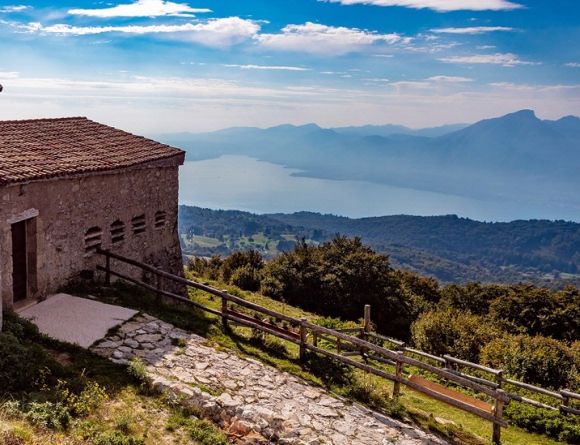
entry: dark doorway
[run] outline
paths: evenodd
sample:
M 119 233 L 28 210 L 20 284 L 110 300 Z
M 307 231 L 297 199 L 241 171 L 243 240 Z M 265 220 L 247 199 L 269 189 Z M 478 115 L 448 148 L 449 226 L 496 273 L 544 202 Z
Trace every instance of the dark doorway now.
M 28 272 L 27 249 L 27 238 L 26 221 L 22 221 L 12 225 L 12 239 L 13 287 L 13 300 L 14 302 L 26 299 L 28 295 Z

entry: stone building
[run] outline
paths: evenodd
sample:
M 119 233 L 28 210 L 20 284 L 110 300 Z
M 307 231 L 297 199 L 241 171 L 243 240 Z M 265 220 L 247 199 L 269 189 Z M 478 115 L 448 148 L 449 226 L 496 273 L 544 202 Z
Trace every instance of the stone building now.
M 171 273 L 181 273 L 182 263 L 177 226 L 178 186 L 178 168 L 184 161 L 184 151 L 83 118 L 0 121 L 0 283 L 1 309 L 22 306 L 55 292 L 72 280 L 89 276 L 105 259 L 95 251 L 100 247 L 159 267 Z M 139 277 L 137 271 L 119 267 L 119 271 Z

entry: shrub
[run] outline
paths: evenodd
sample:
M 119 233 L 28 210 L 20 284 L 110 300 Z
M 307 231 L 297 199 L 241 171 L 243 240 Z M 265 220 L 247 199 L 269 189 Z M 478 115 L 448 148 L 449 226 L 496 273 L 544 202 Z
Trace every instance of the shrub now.
M 481 351 L 481 363 L 506 371 L 508 374 L 525 382 L 559 389 L 574 383 L 569 378 L 579 369 L 580 363 L 572 350 L 563 343 L 553 339 L 539 336 L 532 337 L 525 335 L 506 335 L 490 342 Z
M 234 270 L 231 276 L 230 282 L 236 286 L 244 290 L 252 291 L 256 291 L 260 289 L 260 279 L 261 281 L 260 273 L 258 269 L 254 268 L 248 264 L 245 265 Z
M 138 357 L 134 357 L 130 362 L 127 369 L 128 373 L 133 377 L 140 383 L 145 386 L 148 382 L 148 375 L 147 371 L 146 366 L 142 360 Z
M 580 425 L 572 416 L 564 416 L 557 412 L 536 408 L 528 405 L 512 402 L 505 408 L 504 415 L 514 424 L 529 431 L 540 434 L 545 434 L 558 440 L 567 442 L 571 444 L 576 444 L 580 443 Z
M 202 445 L 228 445 L 229 443 L 227 436 L 210 422 L 206 420 L 195 419 L 191 423 L 188 429 L 191 437 Z
M 98 383 L 90 381 L 86 383 L 82 391 L 77 394 L 68 387 L 64 381 L 59 381 L 56 390 L 56 397 L 70 412 L 73 417 L 84 417 L 90 414 L 100 406 L 108 397 L 103 387 L 101 387 Z
M 111 432 L 103 432 L 96 434 L 92 441 L 93 445 L 145 445 L 145 441 L 141 438 L 137 438 L 133 436 L 128 435 L 119 431 L 115 431 Z
M 462 359 L 478 363 L 481 349 L 490 341 L 502 335 L 502 331 L 496 328 L 483 317 L 461 312 L 455 309 L 446 309 L 437 311 L 431 311 L 422 315 L 412 326 L 412 336 L 414 345 L 419 349 L 435 355 L 449 354 Z
M 2 330 L 6 333 L 10 333 L 20 341 L 29 340 L 37 340 L 40 336 L 38 328 L 36 325 L 29 321 L 21 318 L 11 311 L 7 311 L 4 315 L 3 326 Z
M 263 268 L 264 262 L 261 254 L 255 250 L 249 250 L 247 251 L 241 251 L 235 252 L 224 260 L 221 268 L 223 280 L 228 283 L 232 282 L 232 278 L 235 272 L 239 269 L 253 270 L 256 274 Z
M 2 333 L 0 336 L 0 388 L 6 391 L 12 392 L 16 392 L 33 389 L 40 379 L 43 369 L 47 367 L 51 367 L 55 365 L 48 355 L 40 346 L 36 345 L 23 344 L 17 337 L 10 333 Z
M 48 401 L 46 402 L 32 402 L 28 405 L 27 410 L 24 416 L 26 420 L 33 424 L 41 427 L 59 430 L 67 429 L 71 422 L 72 418 L 70 411 L 65 405 L 59 402 L 53 403 Z

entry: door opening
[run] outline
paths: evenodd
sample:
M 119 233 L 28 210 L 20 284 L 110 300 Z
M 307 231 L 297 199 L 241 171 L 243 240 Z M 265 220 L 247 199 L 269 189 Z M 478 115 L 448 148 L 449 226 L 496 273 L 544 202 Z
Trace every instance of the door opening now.
M 13 287 L 13 301 L 15 302 L 23 300 L 28 297 L 28 266 L 27 243 L 27 238 L 26 221 L 21 221 L 11 225 L 12 233 L 12 257 L 13 271 L 12 275 Z

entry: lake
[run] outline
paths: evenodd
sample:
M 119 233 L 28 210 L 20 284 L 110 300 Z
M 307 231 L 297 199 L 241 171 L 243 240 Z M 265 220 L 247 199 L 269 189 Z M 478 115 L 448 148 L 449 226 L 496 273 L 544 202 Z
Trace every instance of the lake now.
M 549 206 L 539 207 L 537 203 L 506 201 L 501 202 L 475 199 L 446 194 L 360 181 L 332 180 L 294 176 L 297 170 L 243 156 L 226 155 L 219 158 L 185 163 L 180 172 L 180 204 L 219 209 L 231 209 L 262 213 L 309 211 L 354 217 L 377 216 L 397 214 L 420 215 L 433 215 L 454 214 L 479 220 L 492 221 L 508 221 L 516 219 L 577 219 L 578 215 L 567 215 L 570 209 L 556 209 Z

